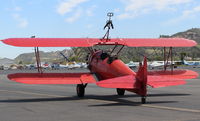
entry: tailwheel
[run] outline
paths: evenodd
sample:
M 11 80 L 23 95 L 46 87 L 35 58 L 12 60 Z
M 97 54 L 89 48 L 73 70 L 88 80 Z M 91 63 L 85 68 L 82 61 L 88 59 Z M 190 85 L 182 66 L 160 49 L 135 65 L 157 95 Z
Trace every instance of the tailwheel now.
M 117 88 L 116 90 L 118 95 L 121 96 L 123 96 L 125 94 L 125 90 L 123 89 Z
M 146 103 L 146 98 L 147 97 L 143 96 L 141 98 L 141 103 L 144 104 Z
M 77 84 L 76 90 L 77 92 L 77 96 L 80 97 L 84 97 L 85 92 L 85 88 L 86 86 L 82 84 Z

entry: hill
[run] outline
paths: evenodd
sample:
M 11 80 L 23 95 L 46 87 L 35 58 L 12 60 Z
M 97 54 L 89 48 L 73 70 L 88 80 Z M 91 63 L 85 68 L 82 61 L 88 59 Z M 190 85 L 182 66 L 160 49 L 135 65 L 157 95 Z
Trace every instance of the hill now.
M 187 30 L 183 32 L 179 32 L 171 36 L 172 37 L 179 37 L 188 39 L 195 40 L 198 44 L 197 46 L 189 48 L 177 48 L 176 50 L 182 53 L 183 53 L 187 54 L 185 55 L 191 58 L 191 60 L 200 60 L 200 28 L 194 28 Z
M 0 66 L 2 65 L 6 66 L 4 65 L 9 66 L 13 64 L 14 64 L 14 60 L 6 58 L 0 58 Z
M 186 31 L 177 33 L 171 36 L 172 37 L 178 37 L 190 39 L 195 40 L 199 45 L 200 43 L 200 28 L 194 28 L 190 29 Z
M 40 57 L 41 61 L 46 62 L 57 62 L 64 61 L 64 59 L 62 55 L 59 53 L 61 52 L 68 57 L 72 55 L 73 53 L 71 49 L 65 49 L 61 51 L 58 51 L 46 52 L 40 51 Z M 14 59 L 16 63 L 19 63 L 28 64 L 37 62 L 35 60 L 35 53 L 33 52 L 31 53 L 27 53 L 21 54 Z

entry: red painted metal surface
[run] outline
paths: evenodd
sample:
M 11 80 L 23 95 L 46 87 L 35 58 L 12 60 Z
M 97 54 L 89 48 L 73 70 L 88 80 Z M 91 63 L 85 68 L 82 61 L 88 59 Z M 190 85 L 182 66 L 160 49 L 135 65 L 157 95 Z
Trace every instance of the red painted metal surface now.
M 140 86 L 137 85 L 137 80 L 136 82 L 135 76 L 131 75 L 127 75 L 129 76 L 124 76 L 110 79 L 104 80 L 97 82 L 97 85 L 101 87 L 108 88 L 120 88 L 129 90 L 130 89 L 136 90 L 136 89 L 140 90 L 141 89 Z M 150 76 L 146 77 L 148 78 L 147 84 L 152 87 L 155 88 L 171 86 L 183 85 L 186 84 L 186 81 L 179 79 L 170 77 L 156 76 Z M 145 91 L 144 94 L 142 95 L 145 95 Z
M 90 38 L 10 38 L 8 39 L 2 40 L 4 43 L 9 45 L 21 47 L 89 47 L 94 45 L 94 44 L 98 43 L 99 39 L 92 38 L 88 39 Z
M 136 93 L 143 96 L 146 96 L 146 91 L 147 93 L 146 86 L 147 85 L 149 85 L 153 87 L 154 88 L 171 86 L 182 85 L 186 83 L 187 82 L 182 79 L 190 79 L 195 78 L 199 75 L 196 72 L 188 70 L 175 70 L 172 75 L 171 71 L 157 71 L 147 72 L 147 61 L 145 57 L 144 60 L 144 65 L 140 65 L 139 69 L 136 75 L 128 75 L 115 78 L 108 79 L 97 82 L 97 85 L 101 87 L 110 88 L 122 88 Z M 114 71 L 113 69 L 112 71 Z M 122 69 L 121 71 L 123 71 Z
M 148 72 L 148 75 L 157 76 L 167 77 L 168 79 L 168 77 L 171 78 L 186 79 L 190 79 L 197 78 L 198 77 L 198 73 L 191 70 L 173 70 L 173 72 L 170 71 L 172 70 L 167 70 L 165 71 L 152 71 Z
M 124 42 L 125 40 L 126 46 L 135 47 L 191 47 L 197 45 L 197 43 L 195 41 L 187 39 L 181 38 L 161 38 L 155 39 L 151 38 L 141 39 L 133 39 L 129 38 L 131 39 L 126 38 L 128 39 L 123 39 Z
M 129 71 L 122 68 L 119 70 L 117 70 L 124 73 L 124 72 L 128 73 L 124 76 L 120 76 L 120 74 L 116 75 L 118 76 L 114 75 L 118 78 L 112 78 L 104 80 L 97 82 L 97 85 L 102 87 L 109 88 L 120 88 L 137 93 L 137 94 L 142 96 L 146 96 L 147 92 L 146 88 L 147 82 L 147 61 L 145 57 L 144 60 L 144 65 L 140 65 L 139 69 L 136 75 L 132 71 L 132 74 L 129 74 Z M 126 65 L 121 63 L 118 65 L 112 65 L 116 67 L 120 65 L 120 67 L 126 66 Z M 115 71 L 117 72 L 116 69 L 112 68 L 112 72 Z
M 90 62 L 91 70 L 91 72 L 97 74 L 100 78 L 100 80 L 103 80 L 117 77 L 129 75 L 136 75 L 136 73 L 134 72 L 120 60 L 118 59 L 114 59 L 110 64 L 109 62 L 109 58 L 107 57 L 106 59 L 102 60 L 100 57 L 100 56 L 102 53 L 102 51 L 97 51 L 93 56 Z
M 176 70 L 172 72 L 170 71 L 155 71 L 147 72 L 147 61 L 144 57 L 144 65 L 140 65 L 138 72 L 136 73 L 133 71 L 120 60 L 115 57 L 109 55 L 105 58 L 102 58 L 103 51 L 99 50 L 101 51 L 92 52 L 89 59 L 89 68 L 91 73 L 24 73 L 12 74 L 8 75 L 9 79 L 17 82 L 29 84 L 77 84 L 96 83 L 98 86 L 108 88 L 119 88 L 127 90 L 135 93 L 142 96 L 146 96 L 147 94 L 146 86 L 149 85 L 154 88 L 170 86 L 181 85 L 187 83 L 182 79 L 190 79 L 195 78 L 199 75 L 197 73 L 189 70 Z M 11 39 L 1 40 L 5 43 L 15 46 L 26 47 L 63 47 L 67 46 L 76 47 L 87 47 L 95 45 L 122 45 L 136 47 L 153 47 L 151 46 L 160 47 L 188 47 L 196 45 L 196 41 L 178 38 L 143 39 L 116 39 L 104 40 L 92 38 L 32 38 L 15 38 Z M 96 74 L 97 78 L 99 82 L 96 81 L 92 74 Z
M 109 79 L 100 81 L 98 82 L 97 83 L 98 86 L 106 88 L 119 88 L 128 89 L 132 89 L 136 88 L 135 82 L 136 82 L 135 76 L 131 75 L 126 75 L 128 76 L 125 76 L 114 78 Z
M 148 79 L 147 84 L 152 87 L 154 88 L 165 87 L 170 86 L 183 85 L 187 82 L 181 79 L 171 77 L 157 76 L 148 76 Z
M 17 73 L 15 74 L 9 74 L 8 77 L 9 79 L 20 83 L 33 84 L 80 84 L 91 83 L 95 83 L 96 81 L 93 76 L 92 74 L 86 73 Z
M 142 39 L 132 38 L 115 38 L 107 40 L 103 40 L 98 38 L 11 38 L 2 40 L 0 40 L 6 44 L 14 46 L 23 47 L 88 47 L 96 45 L 114 45 L 118 44 L 119 45 L 123 45 L 133 47 L 189 47 L 197 45 L 197 44 L 195 41 L 187 39 L 179 38 L 146 38 Z
M 136 78 L 137 84 L 137 88 L 138 88 L 140 89 L 135 92 L 136 93 L 142 96 L 146 96 L 147 94 L 147 80 L 148 82 L 147 77 L 147 59 L 148 58 L 144 57 L 143 66 L 141 63 L 139 66 L 138 73 L 137 71 Z
M 172 86 L 185 84 L 186 82 L 182 79 L 190 79 L 195 78 L 199 75 L 196 72 L 188 70 L 174 70 L 173 74 L 169 71 L 152 71 L 147 73 L 147 61 L 145 57 L 144 61 L 144 65 L 140 65 L 139 69 L 137 73 L 134 72 L 129 68 L 121 61 L 117 59 L 113 59 L 112 62 L 109 62 L 109 57 L 106 58 L 102 60 L 100 56 L 102 53 L 102 51 L 98 51 L 93 54 L 90 61 L 91 71 L 91 72 L 97 74 L 99 80 L 100 81 L 96 83 L 96 81 L 92 75 L 93 74 L 85 73 L 22 73 L 12 74 L 8 75 L 8 78 L 17 82 L 29 84 L 76 84 L 95 83 L 99 86 L 107 88 L 122 88 L 136 93 L 143 96 L 146 96 L 146 86 L 147 84 L 155 88 L 160 87 Z

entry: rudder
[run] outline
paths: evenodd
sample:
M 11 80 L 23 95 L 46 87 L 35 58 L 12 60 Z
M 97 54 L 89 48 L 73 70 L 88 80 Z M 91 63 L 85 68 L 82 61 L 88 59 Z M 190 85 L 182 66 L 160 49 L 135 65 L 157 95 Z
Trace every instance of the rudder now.
M 137 73 L 136 74 L 136 81 L 138 90 L 137 94 L 141 95 L 142 97 L 146 97 L 147 93 L 147 58 L 145 57 L 144 56 L 143 64 L 143 66 L 141 62 Z

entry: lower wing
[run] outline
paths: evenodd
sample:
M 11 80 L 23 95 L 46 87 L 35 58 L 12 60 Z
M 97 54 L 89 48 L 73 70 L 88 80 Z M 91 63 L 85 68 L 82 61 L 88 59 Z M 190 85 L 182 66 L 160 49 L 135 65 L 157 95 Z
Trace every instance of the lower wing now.
M 100 81 L 96 83 L 98 86 L 106 88 L 114 88 L 131 89 L 136 89 L 141 87 L 137 87 L 137 81 L 135 77 L 136 76 L 130 75 L 126 75 L 128 76 L 125 76 L 114 78 L 109 79 Z M 148 75 L 147 78 L 147 85 L 148 85 L 154 88 L 165 87 L 171 86 L 182 85 L 186 83 L 186 81 L 185 80 L 172 77 L 166 77 L 161 75 L 159 76 Z
M 95 83 L 96 81 L 92 74 L 90 73 L 16 73 L 14 74 L 9 74 L 8 77 L 10 80 L 15 81 L 20 83 L 31 84 L 80 84 L 91 83 Z
M 172 86 L 182 85 L 186 84 L 186 81 L 185 80 L 171 77 L 157 76 L 148 76 L 148 79 L 147 84 L 153 88 L 165 87 Z
M 148 72 L 148 79 L 147 84 L 152 87 L 155 88 L 171 86 L 182 85 L 186 83 L 185 79 L 191 79 L 196 78 L 198 77 L 198 73 L 190 70 L 175 70 L 171 71 L 168 70 L 164 71 L 152 71 Z
M 96 83 L 96 81 L 92 74 L 90 73 L 17 73 L 15 74 L 9 74 L 8 77 L 11 80 L 22 83 L 31 84 L 76 84 L 95 83 L 100 87 L 111 88 L 119 88 L 130 89 L 137 88 L 136 81 L 137 83 L 137 81 L 134 75 L 130 75 L 103 80 Z M 185 84 L 186 83 L 185 79 L 190 79 L 195 78 L 199 75 L 196 72 L 188 70 L 175 70 L 172 75 L 171 71 L 157 71 L 149 72 L 147 78 L 147 84 L 152 87 L 154 88 L 172 86 Z
M 197 78 L 198 77 L 198 73 L 190 70 L 172 70 L 174 71 L 169 70 L 163 71 L 164 70 L 160 71 L 149 71 L 148 74 L 150 76 L 159 76 L 171 78 L 184 79 L 190 79 Z

